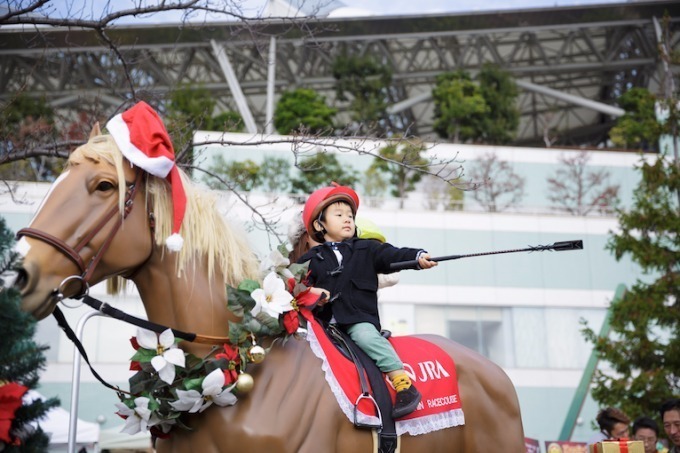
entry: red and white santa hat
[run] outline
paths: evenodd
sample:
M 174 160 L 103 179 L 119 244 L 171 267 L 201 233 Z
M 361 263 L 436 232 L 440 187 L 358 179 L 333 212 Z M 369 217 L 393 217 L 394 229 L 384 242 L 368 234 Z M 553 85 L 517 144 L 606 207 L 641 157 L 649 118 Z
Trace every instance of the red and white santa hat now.
M 162 121 L 156 111 L 144 102 L 140 102 L 124 112 L 115 116 L 105 126 L 124 156 L 134 165 L 157 177 L 167 178 L 171 186 L 173 207 L 173 220 L 172 235 L 166 239 L 166 246 L 173 251 L 179 251 L 183 245 L 183 239 L 179 234 L 187 203 L 185 192 L 176 163 L 172 142 Z

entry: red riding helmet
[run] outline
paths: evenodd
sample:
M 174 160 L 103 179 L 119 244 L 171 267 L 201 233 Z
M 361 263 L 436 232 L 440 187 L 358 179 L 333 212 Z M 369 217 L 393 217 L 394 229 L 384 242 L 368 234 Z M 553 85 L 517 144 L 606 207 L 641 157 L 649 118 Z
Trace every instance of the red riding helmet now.
M 319 189 L 313 192 L 309 197 L 305 205 L 303 212 L 303 222 L 307 231 L 312 238 L 316 237 L 313 225 L 314 220 L 317 220 L 323 209 L 333 203 L 339 201 L 344 201 L 348 203 L 352 209 L 355 216 L 359 206 L 359 198 L 355 191 L 349 187 L 339 185 L 333 181 L 332 186 Z

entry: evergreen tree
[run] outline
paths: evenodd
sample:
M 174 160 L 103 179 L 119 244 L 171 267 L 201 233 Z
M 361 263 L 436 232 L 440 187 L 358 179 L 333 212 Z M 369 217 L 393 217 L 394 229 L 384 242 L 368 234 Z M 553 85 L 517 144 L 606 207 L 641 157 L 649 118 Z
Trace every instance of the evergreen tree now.
M 655 110 L 656 97 L 645 88 L 634 87 L 629 90 L 619 97 L 617 101 L 620 107 L 627 112 L 617 120 L 617 124 L 610 131 L 610 138 L 615 145 L 627 149 L 655 150 L 663 128 L 656 119 Z
M 627 255 L 640 266 L 646 277 L 635 282 L 620 300 L 613 302 L 610 308 L 611 335 L 600 339 L 591 328 L 584 329 L 585 336 L 594 346 L 601 359 L 611 365 L 611 371 L 597 370 L 591 396 L 603 406 L 616 405 L 629 414 L 656 414 L 662 401 L 680 393 L 680 206 L 678 199 L 680 192 L 680 172 L 677 162 L 662 154 L 655 163 L 643 163 L 640 169 L 642 178 L 635 191 L 633 204 L 629 211 L 619 210 L 620 231 L 610 237 L 608 247 L 618 260 Z
M 341 185 L 345 185 L 354 187 L 359 179 L 358 173 L 350 167 L 341 165 L 335 154 L 325 153 L 318 153 L 318 154 L 302 159 L 298 162 L 299 175 L 291 180 L 292 193 L 299 194 L 310 194 L 315 190 L 322 187 L 328 186 L 334 181 Z
M 284 134 L 292 134 L 302 129 L 311 134 L 319 134 L 328 135 L 332 132 L 333 126 L 333 120 L 336 110 L 326 105 L 325 98 L 314 91 L 310 89 L 296 89 L 296 90 L 284 92 L 278 102 L 274 115 L 274 125 L 279 133 Z
M 352 113 L 352 120 L 356 122 L 355 126 L 361 133 L 371 133 L 381 136 L 391 129 L 390 120 L 387 110 L 388 105 L 393 102 L 391 89 L 392 83 L 392 72 L 390 68 L 376 61 L 371 56 L 340 55 L 334 62 L 332 69 L 333 75 L 336 80 L 336 96 L 339 101 L 349 101 L 349 106 Z
M 470 75 L 462 70 L 450 73 L 444 73 L 437 76 L 435 87 L 432 91 L 435 109 L 434 114 L 435 119 L 433 127 L 440 137 L 447 138 L 455 143 L 479 139 L 484 116 L 488 114 L 489 109 L 478 85 L 472 81 Z
M 49 347 L 37 345 L 32 339 L 35 331 L 35 320 L 31 315 L 20 311 L 20 295 L 14 288 L 3 288 L 0 292 L 0 331 L 4 337 L 0 344 L 0 412 L 4 415 L 0 420 L 0 449 L 3 453 L 14 452 L 36 452 L 47 451 L 49 437 L 39 428 L 34 428 L 32 424 L 40 420 L 52 408 L 59 404 L 58 400 L 52 399 L 45 401 L 38 399 L 17 408 L 13 419 L 7 418 L 7 411 L 11 413 L 14 409 L 13 403 L 18 403 L 17 399 L 28 389 L 34 389 L 38 386 L 39 372 L 45 368 L 44 351 Z M 4 277 L 17 265 L 17 255 L 10 251 L 14 244 L 13 233 L 7 229 L 4 219 L 0 218 L 0 256 L 2 256 L 1 271 Z M 3 286 L 5 286 L 5 278 L 0 278 Z
M 518 95 L 517 87 L 513 78 L 508 72 L 502 70 L 497 66 L 488 64 L 483 66 L 477 77 L 481 94 L 488 108 L 488 112 L 481 118 L 480 129 L 480 138 L 483 143 L 500 145 L 510 143 L 514 137 L 519 124 L 520 112 L 516 105 L 516 99 Z
M 404 205 L 404 201 L 409 192 L 415 191 L 415 185 L 422 179 L 423 173 L 417 169 L 425 169 L 429 162 L 422 156 L 425 146 L 419 143 L 407 143 L 405 144 L 392 144 L 380 149 L 379 153 L 381 157 L 376 157 L 371 165 L 371 168 L 383 173 L 389 178 L 389 182 L 392 186 L 391 193 L 394 196 L 399 198 L 399 206 L 401 210 Z

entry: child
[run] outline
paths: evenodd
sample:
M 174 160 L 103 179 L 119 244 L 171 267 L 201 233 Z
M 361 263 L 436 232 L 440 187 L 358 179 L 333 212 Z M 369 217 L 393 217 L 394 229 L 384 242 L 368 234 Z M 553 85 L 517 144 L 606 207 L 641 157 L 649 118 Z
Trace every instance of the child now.
M 380 370 L 388 375 L 397 393 L 392 415 L 396 419 L 407 415 L 416 409 L 422 396 L 412 384 L 404 369 L 403 364 L 388 340 L 381 336 L 377 302 L 378 273 L 391 273 L 390 263 L 417 259 L 419 269 L 427 269 L 437 265 L 424 250 L 394 247 L 389 244 L 374 240 L 357 238 L 354 219 L 359 205 L 358 195 L 351 188 L 334 184 L 333 186 L 320 189 L 311 194 L 304 208 L 303 221 L 309 236 L 321 244 L 314 247 L 299 259 L 300 263 L 309 261 L 309 284 L 314 287 L 312 291 L 324 296 L 320 299 L 317 315 L 324 323 L 335 323 L 350 335 L 353 341 L 375 361 Z

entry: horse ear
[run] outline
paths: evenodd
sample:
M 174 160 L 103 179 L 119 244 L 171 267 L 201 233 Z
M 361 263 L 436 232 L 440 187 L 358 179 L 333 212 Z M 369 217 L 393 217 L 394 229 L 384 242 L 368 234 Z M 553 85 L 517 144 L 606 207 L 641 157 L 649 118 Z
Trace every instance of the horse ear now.
M 90 133 L 89 138 L 92 139 L 93 137 L 101 135 L 101 131 L 100 127 L 99 122 L 96 122 L 93 127 Z

